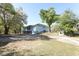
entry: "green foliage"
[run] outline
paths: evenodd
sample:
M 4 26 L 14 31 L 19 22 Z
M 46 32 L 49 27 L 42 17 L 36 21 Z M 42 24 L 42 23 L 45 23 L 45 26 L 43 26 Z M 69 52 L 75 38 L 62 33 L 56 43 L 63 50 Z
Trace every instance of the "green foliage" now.
M 23 23 L 27 24 L 26 21 L 25 21 L 27 16 L 25 14 L 21 14 L 20 11 L 17 11 L 15 15 L 13 17 L 11 23 L 11 28 L 15 33 L 19 33 L 20 32 L 21 34 L 21 28 L 23 28 Z M 25 19 L 24 17 L 25 15 Z
M 57 20 L 57 16 L 55 11 L 54 8 L 50 8 L 47 10 L 41 9 L 40 12 L 40 16 L 43 22 L 45 22 L 49 27 L 49 31 L 51 31 L 51 27 L 52 23 L 56 21 Z
M 0 6 L 0 18 L 2 22 L 2 26 L 4 27 L 4 34 L 9 34 L 9 30 L 21 32 L 21 27 L 23 27 L 23 23 L 26 23 L 23 21 L 25 21 L 27 17 L 23 12 L 24 11 L 19 10 L 15 10 L 14 6 L 12 4 L 8 3 L 1 3 Z
M 64 30 L 64 34 L 69 35 L 73 35 L 74 33 L 73 27 L 75 26 L 78 20 L 75 15 L 71 10 L 66 10 L 62 16 L 60 18 L 60 26 L 61 30 Z

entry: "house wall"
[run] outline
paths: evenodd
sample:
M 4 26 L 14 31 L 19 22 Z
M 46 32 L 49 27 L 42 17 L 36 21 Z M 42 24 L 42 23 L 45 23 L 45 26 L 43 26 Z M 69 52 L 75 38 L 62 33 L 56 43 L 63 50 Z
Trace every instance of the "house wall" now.
M 32 34 L 43 32 L 44 30 L 47 31 L 49 30 L 45 27 L 43 26 L 35 26 L 32 31 Z

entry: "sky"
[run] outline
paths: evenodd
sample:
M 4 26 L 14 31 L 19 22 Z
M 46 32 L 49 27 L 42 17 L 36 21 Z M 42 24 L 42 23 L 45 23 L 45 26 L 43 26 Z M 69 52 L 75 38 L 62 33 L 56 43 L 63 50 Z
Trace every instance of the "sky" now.
M 56 13 L 58 14 L 62 14 L 65 10 L 69 9 L 73 11 L 78 17 L 79 15 L 79 4 L 77 3 L 13 3 L 14 7 L 17 8 L 22 8 L 24 12 L 28 17 L 27 18 L 27 23 L 28 21 L 27 25 L 36 25 L 34 24 L 42 23 L 41 19 L 39 14 L 41 9 L 47 9 L 51 7 L 55 8 Z

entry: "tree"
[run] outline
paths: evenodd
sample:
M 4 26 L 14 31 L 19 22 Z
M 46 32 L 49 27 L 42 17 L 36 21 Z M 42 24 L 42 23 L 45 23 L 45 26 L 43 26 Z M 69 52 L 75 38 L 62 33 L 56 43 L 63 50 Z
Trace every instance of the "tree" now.
M 13 5 L 9 3 L 1 3 L 0 6 L 0 17 L 3 23 L 4 29 L 4 34 L 8 34 L 10 26 L 9 25 L 10 22 L 9 21 L 11 20 L 12 14 L 14 14 L 15 11 Z
M 70 10 L 66 10 L 67 11 L 63 12 L 65 13 L 60 16 L 60 26 L 61 30 L 64 30 L 64 34 L 69 35 L 73 35 L 74 33 L 73 28 L 76 24 L 78 20 L 78 19 L 74 13 Z
M 27 17 L 26 14 L 23 14 L 25 13 L 20 10 L 16 10 L 12 4 L 8 3 L 1 3 L 0 6 L 0 19 L 2 20 L 2 24 L 4 28 L 4 34 L 9 34 L 9 30 L 15 31 L 16 33 L 16 31 L 21 32 L 21 29 L 24 23 L 28 22 L 26 21 L 25 21 Z
M 24 14 L 23 10 L 19 9 L 18 9 L 12 19 L 11 26 L 11 28 L 15 33 L 20 32 L 21 34 L 21 29 L 22 29 L 24 24 L 27 24 L 26 18 L 27 20 L 27 16 L 28 15 Z
M 54 8 L 50 8 L 47 10 L 41 9 L 40 12 L 40 16 L 43 22 L 44 22 L 48 25 L 49 29 L 50 33 L 51 31 L 51 27 L 52 23 L 53 23 L 57 20 L 57 16 L 55 11 Z
M 0 34 L 3 33 L 3 24 L 1 18 L 0 21 Z

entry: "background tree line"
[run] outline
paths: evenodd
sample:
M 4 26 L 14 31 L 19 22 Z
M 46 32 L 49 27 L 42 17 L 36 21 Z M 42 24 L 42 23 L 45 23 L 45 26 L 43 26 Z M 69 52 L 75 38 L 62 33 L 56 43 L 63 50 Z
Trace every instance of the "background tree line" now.
M 27 20 L 27 15 L 24 13 L 22 9 L 15 9 L 15 7 L 10 3 L 0 3 L 0 33 L 4 34 L 8 34 L 15 33 L 16 34 L 17 33 L 21 33 L 22 28 L 23 28 L 24 23 L 27 24 L 26 18 Z M 46 10 L 45 9 L 41 9 L 39 14 L 42 21 L 43 22 L 47 24 L 49 28 L 49 32 L 51 32 L 51 30 L 52 24 L 56 22 L 57 23 L 59 27 L 55 27 L 61 31 L 63 30 L 65 32 L 63 33 L 67 35 L 68 33 L 69 35 L 74 33 L 74 27 L 79 21 L 79 19 L 76 15 L 72 10 L 65 10 L 63 14 L 57 14 L 54 8 L 50 8 Z
M 66 35 L 70 35 L 70 36 L 74 34 L 74 28 L 77 23 L 79 23 L 79 19 L 75 13 L 71 10 L 69 9 L 70 10 L 65 10 L 64 13 L 59 15 L 60 14 L 56 14 L 56 12 L 54 8 L 50 8 L 46 10 L 45 9 L 41 9 L 40 12 L 40 16 L 43 22 L 44 22 L 48 25 L 49 29 L 49 32 L 51 32 L 51 27 L 53 22 L 54 24 L 56 22 L 57 23 L 59 27 L 55 26 L 57 27 L 54 27 L 61 31 L 64 31 L 62 32 Z

